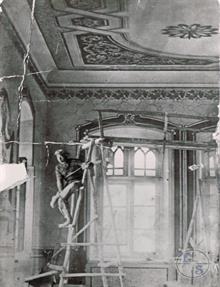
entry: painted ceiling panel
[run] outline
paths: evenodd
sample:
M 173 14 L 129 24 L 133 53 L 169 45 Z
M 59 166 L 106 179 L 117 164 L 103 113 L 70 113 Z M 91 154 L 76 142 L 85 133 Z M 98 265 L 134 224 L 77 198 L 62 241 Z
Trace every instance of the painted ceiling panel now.
M 218 29 L 219 10 L 217 0 L 147 0 L 37 0 L 36 5 L 36 19 L 58 69 L 63 70 L 86 69 L 93 66 L 97 69 L 111 69 L 111 67 L 115 69 L 125 66 L 131 69 L 139 66 L 143 69 L 152 69 L 156 66 L 167 66 L 169 70 L 175 68 L 185 69 L 189 66 L 203 67 L 218 63 L 219 38 Z
M 212 34 L 212 28 L 216 28 L 218 31 L 219 21 L 219 5 L 217 0 L 175 0 L 128 0 L 129 22 L 129 32 L 128 37 L 130 41 L 138 43 L 141 46 L 147 48 L 170 53 L 187 55 L 206 56 L 215 56 L 219 54 L 219 34 Z M 176 33 L 173 37 L 162 33 L 162 30 L 171 26 L 176 26 Z M 186 37 L 184 37 L 184 28 L 181 34 L 181 28 L 178 24 L 184 24 L 185 26 Z M 204 33 L 200 27 L 209 26 L 208 33 Z M 196 37 L 187 37 L 189 35 L 190 29 L 194 31 Z M 199 24 L 198 28 L 191 26 L 194 24 Z

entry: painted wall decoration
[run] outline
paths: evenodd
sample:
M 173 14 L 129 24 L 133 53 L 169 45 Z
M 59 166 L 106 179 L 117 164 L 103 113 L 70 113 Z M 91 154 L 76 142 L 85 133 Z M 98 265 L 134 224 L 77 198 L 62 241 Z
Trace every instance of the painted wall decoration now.
M 182 58 L 163 56 L 147 53 L 143 53 L 132 50 L 122 46 L 115 41 L 114 41 L 112 37 L 98 34 L 93 34 L 89 33 L 84 35 L 78 35 L 77 37 L 81 51 L 84 63 L 94 65 L 158 65 L 205 65 L 213 62 L 207 59 L 196 59 Z
M 219 101 L 219 88 L 187 88 L 183 89 L 179 88 L 86 88 L 78 89 L 52 89 L 48 91 L 47 96 L 51 101 L 59 99 L 60 100 L 70 100 L 75 97 L 83 100 L 99 99 L 104 101 L 109 100 L 120 100 L 129 101 L 133 99 L 146 101 L 147 100 L 171 100 L 178 101 L 182 100 L 187 99 L 195 101 L 208 100 L 215 103 Z
M 67 5 L 73 8 L 80 9 L 91 10 L 103 8 L 103 0 L 66 0 Z
M 103 19 L 101 19 L 93 17 L 76 17 L 78 18 L 73 18 L 72 21 L 73 25 L 80 26 L 95 28 L 96 27 L 108 25 L 106 24 L 107 20 Z
M 184 24 L 179 24 L 175 26 L 169 26 L 163 29 L 162 30 L 162 34 L 168 35 L 170 37 L 178 37 L 184 39 L 199 39 L 203 37 L 210 37 L 213 35 L 218 34 L 218 28 L 215 28 L 210 25 L 206 25 L 194 24 L 190 25 Z

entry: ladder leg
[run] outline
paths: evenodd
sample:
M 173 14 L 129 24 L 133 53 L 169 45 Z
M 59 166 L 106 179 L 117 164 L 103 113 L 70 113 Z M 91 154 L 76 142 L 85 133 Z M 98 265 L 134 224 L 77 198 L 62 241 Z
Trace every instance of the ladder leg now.
M 100 265 L 100 269 L 102 276 L 103 287 L 108 287 L 108 284 L 107 279 L 105 275 L 104 261 L 103 250 L 103 245 L 101 244 L 102 240 L 102 235 L 100 219 L 97 215 L 98 213 L 97 195 L 93 177 L 92 176 L 89 170 L 89 176 L 90 182 L 92 189 L 91 195 L 92 195 L 93 204 L 95 213 L 95 217 L 97 217 L 97 219 L 95 223 L 95 230 L 97 238 L 98 245 L 98 249 Z
M 117 257 L 119 274 L 120 286 L 123 287 L 125 286 L 123 274 L 124 273 L 123 270 L 121 259 L 121 255 L 120 251 L 118 235 L 117 232 L 115 219 L 111 196 L 110 193 L 108 186 L 107 178 L 106 173 L 104 166 L 105 165 L 102 164 L 102 168 L 103 180 L 104 189 L 106 192 L 110 208 L 111 217 L 115 243 L 116 247 L 116 253 Z M 103 146 L 102 144 L 100 148 L 101 150 L 101 160 L 102 162 L 103 163 L 104 159 L 104 153 Z
M 82 195 L 83 191 L 81 187 L 79 190 L 79 194 L 78 196 L 76 205 L 74 214 L 72 224 L 73 227 L 75 227 L 78 219 L 80 207 L 83 195 L 83 193 Z
M 101 151 L 102 172 L 103 176 L 103 182 L 104 188 L 106 191 L 110 207 L 110 212 L 111 214 L 113 231 L 116 245 L 116 249 L 118 265 L 119 277 L 120 282 L 120 286 L 123 287 L 125 286 L 124 281 L 124 277 L 122 276 L 123 270 L 120 251 L 119 242 L 117 234 L 115 219 L 114 214 L 111 197 L 108 186 L 107 178 L 105 169 L 103 164 L 104 158 L 104 152 L 103 145 L 101 142 L 100 152 Z M 104 138 L 104 132 L 102 118 L 102 114 L 100 110 L 98 113 L 99 117 L 98 123 L 99 121 L 99 126 L 100 134 L 101 138 Z
M 68 230 L 67 243 L 64 261 L 63 266 L 64 271 L 60 274 L 60 278 L 59 287 L 63 287 L 66 279 L 62 276 L 69 272 L 69 267 L 71 251 L 71 247 L 72 239 L 74 235 L 76 232 L 76 230 L 75 230 L 78 217 L 79 213 L 82 196 L 83 189 L 81 187 L 79 190 L 79 194 L 76 205 L 75 209 L 75 213 L 74 210 L 74 199 L 72 196 L 71 203 L 71 215 L 74 213 L 72 225 L 68 227 Z M 88 163 L 91 159 L 92 152 L 94 144 L 94 141 L 91 141 L 87 157 L 87 161 Z M 84 186 L 86 178 L 86 176 L 88 172 L 88 168 L 87 167 L 84 171 L 82 181 L 82 186 Z M 104 287 L 109 287 L 106 285 L 104 285 Z M 77 238 L 74 239 L 77 240 Z

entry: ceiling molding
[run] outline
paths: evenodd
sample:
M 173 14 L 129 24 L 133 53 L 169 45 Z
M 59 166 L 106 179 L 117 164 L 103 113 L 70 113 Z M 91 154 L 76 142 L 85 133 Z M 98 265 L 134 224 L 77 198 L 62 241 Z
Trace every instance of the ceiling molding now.
M 49 72 L 47 80 L 49 87 L 56 87 L 60 86 L 71 87 L 150 87 L 154 86 L 161 87 L 190 87 L 194 86 L 205 87 L 219 87 L 219 73 L 216 71 L 151 71 L 105 71 L 87 70 L 65 71 L 56 71 Z

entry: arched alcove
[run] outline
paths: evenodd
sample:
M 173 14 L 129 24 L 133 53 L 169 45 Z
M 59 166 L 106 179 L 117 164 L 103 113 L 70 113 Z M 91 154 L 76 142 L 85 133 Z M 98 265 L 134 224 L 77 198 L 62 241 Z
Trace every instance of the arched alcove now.
M 27 158 L 27 164 L 31 166 L 33 161 L 33 143 L 32 145 L 33 139 L 33 113 L 30 105 L 28 101 L 24 100 L 21 105 L 21 115 L 20 120 L 19 139 L 20 142 L 19 147 L 19 157 L 23 157 Z

